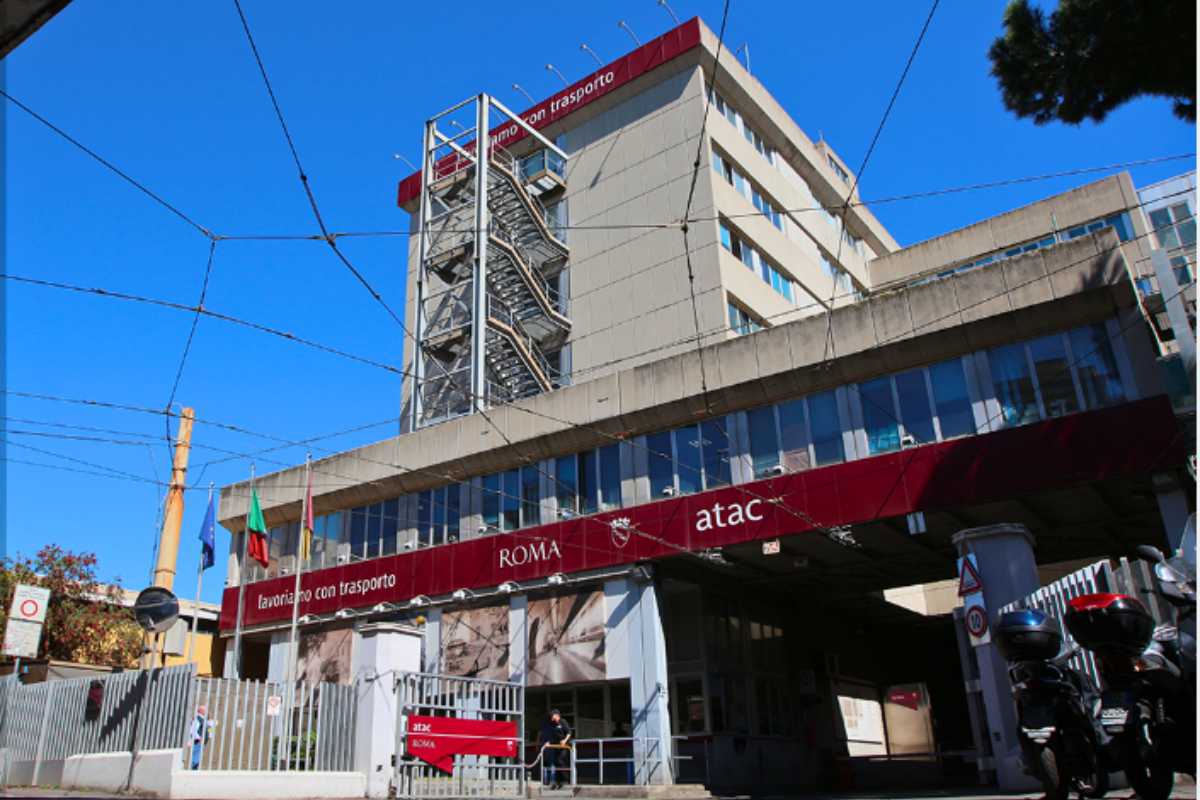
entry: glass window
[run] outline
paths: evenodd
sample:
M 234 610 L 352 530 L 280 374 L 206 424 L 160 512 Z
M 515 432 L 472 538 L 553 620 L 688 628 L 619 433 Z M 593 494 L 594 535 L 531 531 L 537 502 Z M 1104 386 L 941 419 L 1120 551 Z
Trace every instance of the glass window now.
M 945 439 L 975 433 L 975 423 L 962 365 L 958 358 L 930 366 L 930 376 L 941 435 Z
M 1180 246 L 1179 237 L 1173 225 L 1170 210 L 1166 208 L 1161 208 L 1150 212 L 1149 216 L 1160 247 L 1167 249 L 1173 249 Z
M 451 542 L 459 540 L 461 519 L 460 506 L 461 484 L 454 484 L 447 487 L 445 493 L 446 517 L 446 540 Z
M 520 470 L 514 469 L 502 473 L 501 516 L 501 529 L 505 531 L 517 530 L 520 526 L 520 496 L 521 489 Z
M 1021 425 L 1039 420 L 1039 415 L 1033 383 L 1029 370 L 1024 344 L 1013 344 L 991 349 L 988 354 L 996 398 L 1000 404 L 1003 422 L 1007 426 Z
M 721 417 L 700 423 L 701 441 L 705 479 L 705 488 L 709 489 L 719 486 L 729 485 L 731 481 L 730 453 L 729 442 L 726 432 L 727 418 Z
M 931 410 L 924 369 L 919 369 L 895 375 L 895 384 L 900 407 L 901 419 L 906 433 L 914 438 L 917 445 L 936 441 Z
M 747 411 L 747 417 L 752 466 L 755 477 L 769 476 L 780 463 L 779 443 L 774 406 L 767 406 Z
M 446 544 L 445 533 L 447 511 L 445 499 L 447 492 L 446 486 L 432 491 L 432 512 L 433 522 L 432 527 L 433 535 L 432 540 L 435 545 Z
M 732 253 L 733 252 L 733 242 L 731 233 L 728 227 L 722 222 L 719 227 L 721 244 L 724 248 Z
M 646 446 L 648 450 L 648 470 L 651 499 L 656 499 L 673 494 L 675 486 L 672 451 L 672 439 L 670 431 L 666 431 L 646 436 Z
M 418 493 L 418 508 L 417 519 L 418 541 L 419 545 L 425 547 L 429 546 L 433 543 L 432 532 L 432 493 L 428 491 Z
M 577 455 L 577 466 L 579 497 L 579 512 L 585 514 L 594 513 L 597 509 L 597 493 L 598 487 L 596 466 L 597 458 L 597 451 L 588 451 Z
M 1194 247 L 1196 243 L 1196 221 L 1185 203 L 1172 205 L 1171 209 L 1180 241 L 1184 246 Z
M 483 477 L 482 482 L 482 514 L 483 524 L 488 527 L 490 532 L 500 529 L 500 491 L 501 477 L 498 473 Z
M 842 430 L 835 391 L 831 390 L 809 397 L 807 401 L 814 454 L 817 466 L 841 462 L 845 460 L 845 455 Z
M 784 467 L 792 471 L 806 469 L 811 466 L 808 448 L 808 441 L 804 411 L 804 401 L 801 399 L 779 404 L 778 409 L 781 441 Z
M 521 468 L 521 506 L 522 510 L 521 521 L 522 526 L 528 527 L 541 524 L 540 513 L 540 482 L 541 474 L 536 466 L 531 465 Z
M 1170 261 L 1177 284 L 1181 287 L 1183 287 L 1192 281 L 1192 272 L 1191 267 L 1186 256 L 1173 256 Z
M 674 430 L 675 450 L 677 459 L 679 491 L 683 494 L 695 493 L 702 490 L 702 462 L 701 439 L 698 426 L 690 425 Z
M 353 556 L 357 558 L 364 557 L 366 538 L 366 510 L 364 506 L 350 510 L 350 549 Z
M 575 514 L 578 510 L 578 467 L 583 455 L 572 455 L 556 458 L 555 463 L 555 492 L 560 516 L 564 517 Z
M 399 502 L 398 497 L 383 502 L 382 507 L 381 536 L 381 555 L 389 555 L 397 552 L 397 532 L 398 528 Z
M 621 507 L 621 478 L 619 444 L 613 444 L 598 449 L 600 487 L 600 495 L 601 509 L 606 510 Z
M 1078 411 L 1078 403 L 1069 363 L 1062 335 L 1056 334 L 1030 342 L 1030 350 L 1034 363 L 1034 367 L 1046 414 L 1050 417 L 1055 417 Z
M 900 448 L 899 431 L 894 406 L 890 376 L 858 384 L 869 454 L 888 452 Z
M 1118 372 L 1112 347 L 1103 324 L 1097 324 L 1070 331 L 1069 336 L 1072 352 L 1085 402 L 1088 408 L 1095 408 L 1122 402 L 1125 398 L 1123 386 Z

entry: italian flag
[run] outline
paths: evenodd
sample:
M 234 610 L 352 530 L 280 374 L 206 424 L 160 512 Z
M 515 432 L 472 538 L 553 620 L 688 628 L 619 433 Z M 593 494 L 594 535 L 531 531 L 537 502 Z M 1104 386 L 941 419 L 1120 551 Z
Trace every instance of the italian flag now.
M 252 490 L 252 494 L 246 529 L 249 537 L 247 548 L 248 555 L 265 568 L 269 566 L 269 554 L 268 533 L 256 490 Z

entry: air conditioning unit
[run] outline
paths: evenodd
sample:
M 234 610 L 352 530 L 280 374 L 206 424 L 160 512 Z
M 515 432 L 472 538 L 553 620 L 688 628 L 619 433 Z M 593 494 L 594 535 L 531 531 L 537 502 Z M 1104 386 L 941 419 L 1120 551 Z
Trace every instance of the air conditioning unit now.
M 910 434 L 906 434 L 901 437 L 900 443 L 902 448 L 906 448 L 916 446 L 918 443 L 915 437 Z
M 281 576 L 294 574 L 296 558 L 293 554 L 288 556 L 281 556 L 278 563 L 279 565 L 279 573 Z
M 350 543 L 340 543 L 337 545 L 336 558 L 336 563 L 339 565 L 348 564 L 351 558 L 351 550 Z
M 765 474 L 769 476 L 778 476 L 784 474 L 786 470 L 782 465 L 775 465 L 766 470 Z
M 661 491 L 661 495 L 667 497 L 676 496 L 676 489 L 672 486 L 666 486 Z

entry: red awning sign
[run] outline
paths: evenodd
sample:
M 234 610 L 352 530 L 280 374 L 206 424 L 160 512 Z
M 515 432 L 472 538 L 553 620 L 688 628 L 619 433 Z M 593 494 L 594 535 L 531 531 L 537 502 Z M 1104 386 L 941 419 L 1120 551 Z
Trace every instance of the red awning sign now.
M 415 756 L 448 774 L 453 774 L 453 755 L 481 755 L 503 757 L 516 757 L 518 750 L 518 729 L 515 721 L 461 719 L 452 717 L 408 716 L 406 750 L 410 754 Z
M 960 559 L 960 577 L 958 589 L 958 597 L 964 597 L 983 591 L 983 583 L 979 573 L 975 555 L 969 554 Z

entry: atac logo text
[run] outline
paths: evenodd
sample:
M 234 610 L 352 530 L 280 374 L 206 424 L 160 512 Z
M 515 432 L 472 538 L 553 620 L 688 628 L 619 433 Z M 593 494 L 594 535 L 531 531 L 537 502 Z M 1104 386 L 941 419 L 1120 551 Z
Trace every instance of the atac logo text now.
M 753 499 L 744 504 L 736 503 L 725 504 L 717 503 L 710 507 L 696 511 L 695 530 L 701 532 L 741 524 L 747 521 L 760 521 L 764 518 L 758 507 L 762 504 L 760 499 Z

